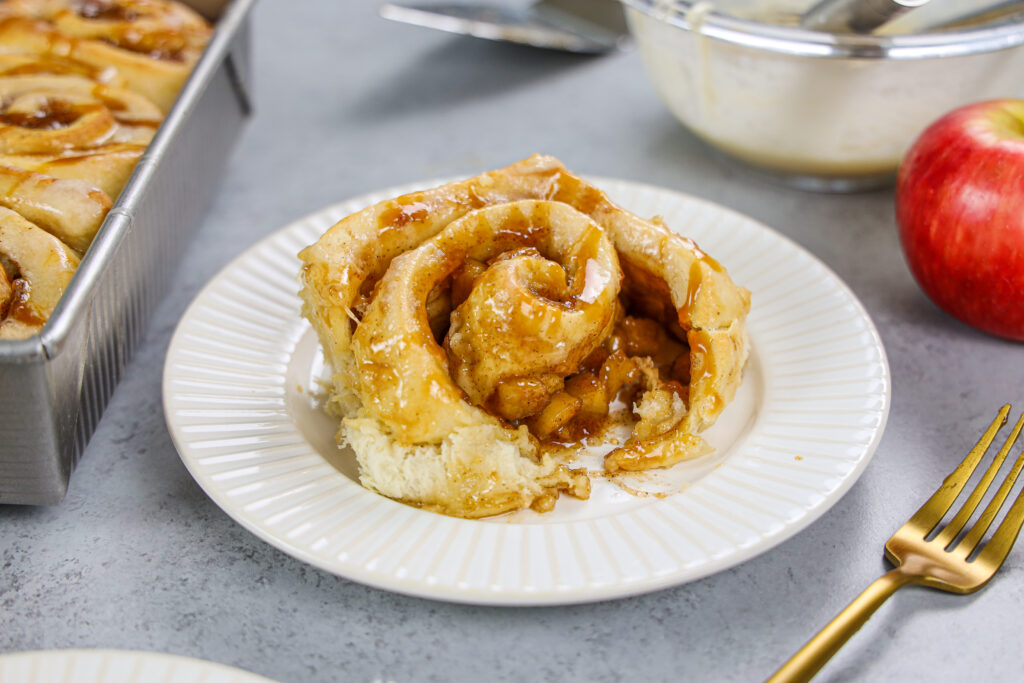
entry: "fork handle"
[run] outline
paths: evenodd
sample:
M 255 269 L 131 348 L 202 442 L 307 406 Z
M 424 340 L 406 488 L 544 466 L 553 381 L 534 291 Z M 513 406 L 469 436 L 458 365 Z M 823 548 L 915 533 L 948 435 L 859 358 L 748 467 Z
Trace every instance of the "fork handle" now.
M 870 617 L 896 590 L 914 581 L 916 577 L 897 568 L 890 571 L 872 583 L 816 635 L 810 640 L 773 675 L 768 679 L 767 683 L 793 683 L 809 681 L 864 624 Z

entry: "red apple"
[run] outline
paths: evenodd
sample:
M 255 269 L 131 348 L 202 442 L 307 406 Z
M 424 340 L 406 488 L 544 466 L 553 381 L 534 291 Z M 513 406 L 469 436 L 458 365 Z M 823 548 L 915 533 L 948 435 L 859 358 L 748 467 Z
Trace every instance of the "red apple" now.
M 902 247 L 910 269 L 922 289 L 939 307 L 962 321 L 993 335 L 1024 341 L 1024 100 L 996 100 L 976 103 L 952 111 L 933 123 L 917 138 L 900 166 L 897 185 L 896 210 Z

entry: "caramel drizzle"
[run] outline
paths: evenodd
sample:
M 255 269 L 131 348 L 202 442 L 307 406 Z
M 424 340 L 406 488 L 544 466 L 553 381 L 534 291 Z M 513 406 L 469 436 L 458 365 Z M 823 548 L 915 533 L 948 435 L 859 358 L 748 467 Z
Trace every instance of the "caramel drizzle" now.
M 133 10 L 121 4 L 102 0 L 80 0 L 74 4 L 73 9 L 78 16 L 86 19 L 102 21 L 120 21 L 133 22 L 139 18 L 139 14 Z
M 7 303 L 7 311 L 0 317 L 20 322 L 28 326 L 41 326 L 46 322 L 46 318 L 40 315 L 31 302 L 31 284 L 23 278 L 15 278 L 11 284 L 12 291 Z
M 48 100 L 44 106 L 31 112 L 8 112 L 0 113 L 0 123 L 35 130 L 45 131 L 62 129 L 70 126 L 82 116 L 89 108 L 85 106 L 74 106 L 58 100 Z

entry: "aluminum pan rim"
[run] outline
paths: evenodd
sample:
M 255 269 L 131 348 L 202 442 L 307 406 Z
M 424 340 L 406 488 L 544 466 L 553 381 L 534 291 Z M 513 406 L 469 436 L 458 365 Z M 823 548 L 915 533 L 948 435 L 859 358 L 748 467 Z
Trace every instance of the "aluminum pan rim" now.
M 793 27 L 771 25 L 711 12 L 704 16 L 696 31 L 707 37 L 748 48 L 792 56 L 817 58 L 894 60 L 948 58 L 1003 50 L 1024 44 L 1024 21 L 970 30 L 895 36 L 839 35 Z M 654 20 L 691 32 L 695 30 L 685 16 L 694 3 L 683 0 L 674 3 L 667 11 L 659 0 L 620 0 L 625 6 Z

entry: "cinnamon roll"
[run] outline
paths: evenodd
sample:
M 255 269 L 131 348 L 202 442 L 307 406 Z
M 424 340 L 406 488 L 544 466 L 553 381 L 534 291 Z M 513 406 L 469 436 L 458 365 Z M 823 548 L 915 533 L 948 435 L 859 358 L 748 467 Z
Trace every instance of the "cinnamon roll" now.
M 0 76 L 0 152 L 8 154 L 63 154 L 70 151 L 88 149 L 111 143 L 148 144 L 163 119 L 162 113 L 148 100 L 132 91 L 102 84 L 81 76 L 40 74 L 30 75 Z
M 212 35 L 212 28 L 203 18 L 183 4 L 164 0 L 8 0 L 0 11 L 0 15 L 14 18 L 0 22 L 0 42 L 17 47 L 22 51 L 45 56 L 65 57 L 102 69 L 114 69 L 132 89 L 147 97 L 165 112 L 169 110 L 177 95 Z M 18 21 L 19 18 L 44 21 Z
M 108 195 L 101 190 L 83 181 L 71 179 L 60 179 L 13 167 L 0 165 L 0 206 L 13 210 L 59 239 L 78 253 L 84 253 L 90 244 L 112 204 Z
M 0 208 L 0 339 L 15 339 L 26 338 L 38 333 L 53 311 L 80 262 L 77 254 L 55 237 L 9 209 Z
M 32 54 L 15 52 L 7 53 L 0 52 L 0 76 L 37 75 L 43 74 L 56 75 L 70 75 L 81 76 L 103 84 L 125 88 L 126 84 L 123 77 L 114 69 L 110 67 L 99 67 L 56 55 L 42 56 Z
M 118 195 L 162 120 L 162 113 L 144 97 L 125 89 L 99 83 L 79 75 L 43 73 L 0 76 L 0 165 L 63 179 L 77 179 L 99 188 L 110 198 Z M 81 250 L 87 245 L 75 244 L 75 248 Z
M 359 463 L 361 484 L 393 498 L 455 516 L 478 517 L 524 507 L 547 511 L 562 491 L 584 499 L 590 494 L 588 474 L 555 456 L 553 447 L 599 436 L 615 423 L 628 422 L 630 436 L 604 458 L 606 471 L 667 467 L 710 450 L 698 434 L 712 424 L 735 393 L 747 355 L 745 323 L 750 292 L 733 284 L 725 270 L 692 242 L 655 221 L 646 221 L 613 204 L 602 191 L 569 172 L 554 158 L 537 155 L 507 168 L 380 203 L 342 220 L 301 253 L 304 312 L 316 331 L 333 370 L 328 409 L 342 419 L 338 440 L 352 446 Z
M 0 205 L 14 210 L 60 239 L 80 253 L 86 250 L 112 204 L 111 197 L 117 196 L 162 119 L 160 111 L 146 99 L 130 91 L 96 82 L 79 75 L 26 74 L 0 76 Z
M 43 154 L 0 154 L 0 165 L 59 179 L 78 180 L 102 191 L 109 198 L 117 198 L 147 146 L 133 143 L 110 143 L 87 149 L 69 151 L 59 155 Z

